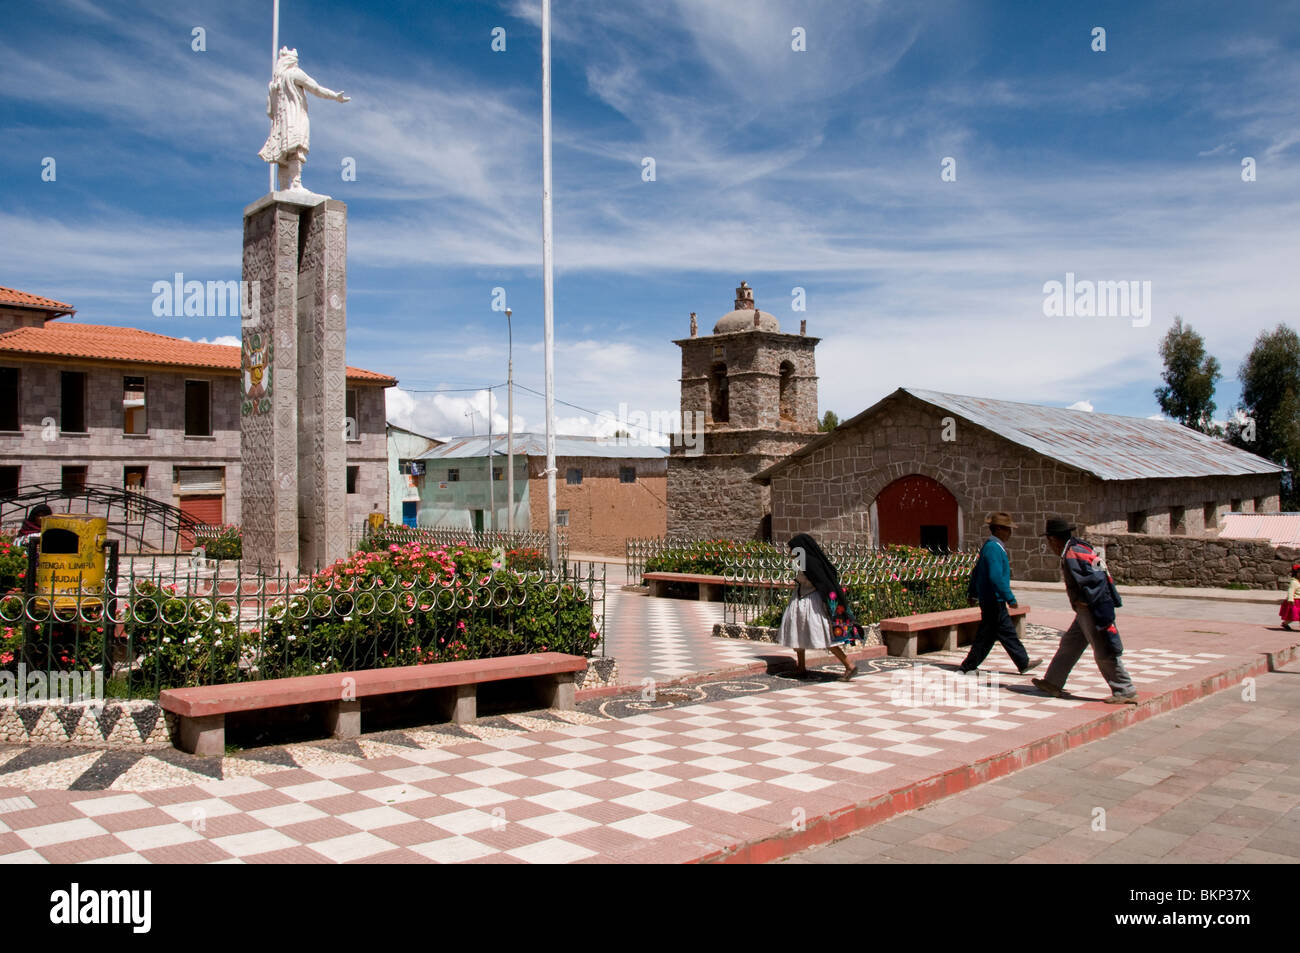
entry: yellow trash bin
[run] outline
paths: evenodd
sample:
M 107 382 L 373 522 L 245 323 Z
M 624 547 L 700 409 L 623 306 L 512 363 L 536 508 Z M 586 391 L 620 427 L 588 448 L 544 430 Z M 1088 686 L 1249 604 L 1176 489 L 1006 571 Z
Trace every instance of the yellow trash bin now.
M 99 598 L 86 598 L 87 594 L 102 594 L 105 574 L 104 544 L 107 537 L 107 520 L 102 517 L 73 514 L 55 514 L 42 519 L 35 588 L 37 596 L 54 594 L 55 607 L 76 607 L 80 588 L 83 604 L 98 604 Z M 47 600 L 37 598 L 43 605 Z
M 381 512 L 370 512 L 367 517 L 369 528 L 372 533 L 382 529 L 386 522 L 386 516 Z

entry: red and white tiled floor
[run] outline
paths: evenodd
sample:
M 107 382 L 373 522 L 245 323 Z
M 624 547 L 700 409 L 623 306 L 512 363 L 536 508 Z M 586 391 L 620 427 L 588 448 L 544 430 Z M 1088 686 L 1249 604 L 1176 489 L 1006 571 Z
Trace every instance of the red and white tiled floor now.
M 764 655 L 791 654 L 770 644 L 712 637 L 713 625 L 724 620 L 722 603 L 679 599 L 657 598 L 629 592 L 610 586 L 606 591 L 605 652 L 618 660 L 619 682 L 636 685 L 646 678 L 664 682 L 697 673 L 720 671 L 755 661 Z
M 674 862 L 696 860 L 777 837 L 964 766 L 1016 752 L 1103 720 L 1141 717 L 1140 711 L 1102 704 L 1090 660 L 1082 660 L 1069 687 L 1085 697 L 1057 700 L 1038 695 L 996 654 L 985 669 L 999 671 L 995 702 L 947 704 L 942 691 L 920 702 L 902 695 L 898 678 L 888 671 L 847 682 L 809 682 L 782 689 L 760 679 L 737 679 L 727 700 L 644 712 L 631 718 L 572 724 L 437 747 L 399 749 L 289 769 L 267 764 L 259 773 L 141 792 L 22 791 L 0 788 L 0 860 L 15 862 Z M 1221 622 L 1190 629 L 1187 623 L 1129 618 L 1124 629 L 1129 667 L 1147 704 L 1183 698 L 1206 678 L 1259 665 L 1262 653 L 1285 651 L 1296 643 L 1296 634 Z M 938 686 L 952 684 L 942 666 L 961 656 L 928 656 L 923 667 Z M 1043 612 L 1047 624 L 1064 624 L 1067 615 Z

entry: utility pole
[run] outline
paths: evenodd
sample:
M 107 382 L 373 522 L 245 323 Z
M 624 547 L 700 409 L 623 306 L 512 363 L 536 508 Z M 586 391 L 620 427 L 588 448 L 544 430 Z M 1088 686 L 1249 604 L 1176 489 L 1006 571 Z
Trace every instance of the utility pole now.
M 543 87 L 543 249 L 544 337 L 546 424 L 546 459 L 548 522 L 548 554 L 552 570 L 558 569 L 558 544 L 556 518 L 556 479 L 553 378 L 553 344 L 552 175 L 551 68 L 550 34 L 551 20 L 551 0 L 542 0 L 541 8 Z
M 279 0 L 273 0 L 273 32 L 272 55 L 272 75 L 278 60 L 279 5 Z M 273 161 L 269 166 L 270 192 L 276 191 L 277 184 L 277 174 L 278 166 Z
M 508 326 L 508 420 L 507 467 L 507 488 L 508 502 L 507 506 L 508 530 L 512 546 L 514 534 L 514 502 L 513 445 L 513 394 L 511 309 L 507 308 L 505 312 Z
M 489 509 L 491 514 L 490 525 L 493 532 L 497 530 L 497 517 L 495 505 L 494 478 L 494 465 L 492 431 L 492 401 L 493 393 L 492 388 L 488 387 L 488 408 L 487 415 L 488 419 L 487 474 L 489 485 Z

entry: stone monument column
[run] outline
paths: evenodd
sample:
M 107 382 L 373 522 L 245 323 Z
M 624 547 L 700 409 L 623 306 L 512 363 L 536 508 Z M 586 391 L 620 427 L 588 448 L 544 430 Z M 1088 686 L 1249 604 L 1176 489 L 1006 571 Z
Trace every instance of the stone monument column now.
M 242 320 L 241 477 L 244 558 L 250 566 L 311 571 L 347 554 L 345 417 L 346 265 L 346 204 L 298 189 L 270 193 L 244 210 L 243 277 L 256 303 Z

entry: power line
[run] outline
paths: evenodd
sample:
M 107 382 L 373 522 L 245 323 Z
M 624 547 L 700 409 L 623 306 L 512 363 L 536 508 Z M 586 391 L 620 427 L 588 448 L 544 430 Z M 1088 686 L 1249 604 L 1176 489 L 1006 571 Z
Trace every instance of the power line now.
M 672 432 L 656 430 L 648 426 L 642 427 L 604 412 L 600 412 L 557 398 L 555 402 L 592 415 L 598 418 L 602 417 L 624 425 L 662 436 L 671 437 Z M 516 387 L 538 396 L 546 396 L 517 382 Z

